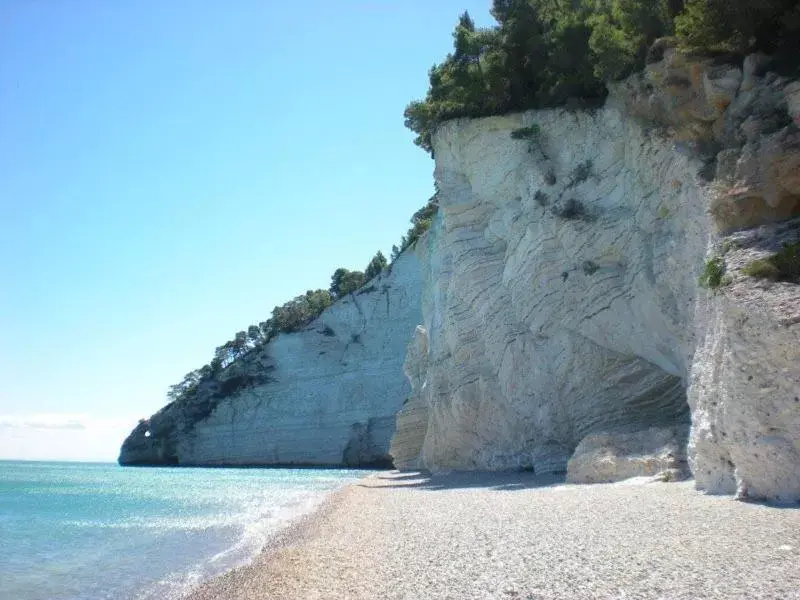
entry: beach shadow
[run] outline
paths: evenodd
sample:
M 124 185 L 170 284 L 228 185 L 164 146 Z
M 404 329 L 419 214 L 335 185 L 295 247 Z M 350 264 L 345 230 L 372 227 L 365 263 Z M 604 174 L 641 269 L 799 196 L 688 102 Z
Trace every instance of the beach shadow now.
M 384 472 L 378 475 L 377 478 L 384 479 L 390 479 L 394 481 L 416 480 L 428 476 L 422 472 L 417 471 L 411 472 L 407 472 L 391 471 L 389 472 Z
M 373 485 L 365 483 L 356 484 L 361 487 L 380 488 L 401 488 L 434 491 L 457 489 L 489 489 L 497 491 L 517 491 L 536 488 L 543 488 L 559 486 L 565 484 L 565 474 L 548 475 L 537 475 L 531 472 L 519 471 L 487 472 L 451 472 L 447 474 L 433 474 L 425 472 L 398 472 L 394 471 L 375 476 L 381 482 Z
M 748 498 L 737 500 L 737 501 L 747 505 L 761 506 L 772 509 L 776 509 L 796 511 L 800 511 L 800 502 L 784 502 L 767 500 L 755 498 L 754 499 Z

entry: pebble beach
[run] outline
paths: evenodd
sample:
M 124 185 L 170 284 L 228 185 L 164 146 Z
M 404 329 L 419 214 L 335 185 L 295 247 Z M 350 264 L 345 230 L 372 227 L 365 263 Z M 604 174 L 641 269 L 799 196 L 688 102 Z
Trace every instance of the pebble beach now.
M 800 509 L 734 501 L 730 497 L 705 495 L 695 490 L 693 482 L 663 483 L 637 479 L 615 484 L 573 485 L 525 474 L 456 474 L 441 476 L 391 472 L 370 476 L 332 495 L 322 509 L 283 530 L 254 562 L 210 581 L 191 595 L 190 600 L 320 599 L 335 600 L 420 599 L 474 600 L 607 599 L 800 599 Z

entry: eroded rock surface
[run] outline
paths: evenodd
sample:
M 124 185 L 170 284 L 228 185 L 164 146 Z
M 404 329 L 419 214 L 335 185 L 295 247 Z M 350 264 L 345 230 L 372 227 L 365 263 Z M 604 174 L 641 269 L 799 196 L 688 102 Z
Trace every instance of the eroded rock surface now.
M 741 271 L 754 260 L 763 258 L 781 249 L 783 244 L 800 242 L 800 219 L 785 223 L 737 233 L 721 241 L 717 249 L 726 264 L 726 284 L 698 304 L 699 341 L 691 376 L 689 399 L 693 414 L 689 456 L 693 473 L 699 488 L 721 493 L 736 493 L 740 498 L 765 499 L 800 503 L 800 285 L 750 277 Z
M 798 84 L 768 71 L 769 57 L 754 54 L 739 67 L 684 57 L 665 41 L 653 50 L 647 71 L 615 87 L 604 109 L 592 112 L 546 111 L 447 123 L 433 136 L 440 210 L 423 255 L 423 311 L 428 347 L 424 376 L 411 378 L 415 402 L 428 408 L 428 427 L 418 460 L 407 463 L 432 469 L 532 469 L 538 472 L 566 472 L 572 481 L 607 481 L 662 472 L 668 480 L 686 475 L 690 403 L 693 424 L 688 456 L 699 488 L 712 492 L 787 501 L 800 500 L 800 403 L 798 347 L 798 284 L 766 282 L 742 275 L 732 263 L 733 282 L 722 290 L 703 289 L 697 282 L 707 260 L 720 252 L 726 235 L 760 239 L 762 256 L 793 236 L 780 223 L 800 214 L 800 94 Z
M 701 187 L 693 176 L 702 164 L 673 150 L 672 144 L 645 130 L 612 105 L 598 112 L 539 111 L 513 116 L 449 123 L 435 137 L 440 214 L 428 240 L 430 256 L 423 269 L 423 311 L 429 338 L 428 367 L 423 389 L 414 389 L 429 405 L 429 425 L 420 460 L 429 469 L 533 469 L 538 472 L 564 472 L 577 445 L 590 434 L 612 431 L 625 435 L 654 427 L 689 427 L 689 412 L 685 394 L 686 378 L 694 345 L 690 330 L 697 290 L 696 279 L 706 252 L 709 230 Z M 528 127 L 538 127 L 537 141 L 511 140 L 511 132 Z
M 704 176 L 709 180 L 716 179 L 708 197 L 709 208 L 718 230 L 727 231 L 781 221 L 800 214 L 800 133 L 797 127 L 800 122 L 800 83 L 769 71 L 770 58 L 761 54 L 748 55 L 741 68 L 735 65 L 715 65 L 711 58 L 689 57 L 668 46 L 663 51 L 662 59 L 649 65 L 645 72 L 619 85 L 615 95 L 624 102 L 626 112 L 643 122 L 662 129 L 683 153 L 689 151 L 708 159 Z
M 572 483 L 606 483 L 639 476 L 659 476 L 668 481 L 683 479 L 688 473 L 687 466 L 686 449 L 687 433 L 685 427 L 674 427 L 658 428 L 654 427 L 630 433 L 598 433 L 587 436 L 580 442 L 568 464 L 568 481 Z

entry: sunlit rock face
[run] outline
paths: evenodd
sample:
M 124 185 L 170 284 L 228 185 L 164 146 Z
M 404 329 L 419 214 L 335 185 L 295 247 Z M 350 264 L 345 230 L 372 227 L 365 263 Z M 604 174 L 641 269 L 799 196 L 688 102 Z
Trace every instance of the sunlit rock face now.
M 395 415 L 411 392 L 402 368 L 407 343 L 421 319 L 419 259 L 409 250 L 394 263 L 390 272 L 385 272 L 359 291 L 340 300 L 302 331 L 280 335 L 259 351 L 250 353 L 236 364 L 225 377 L 252 377 L 262 382 L 220 400 L 218 386 L 203 393 L 192 403 L 167 406 L 133 431 L 123 445 L 119 462 L 126 464 L 231 465 L 287 465 L 390 466 L 389 444 L 395 429 Z
M 689 401 L 692 411 L 692 433 L 689 445 L 689 460 L 699 488 L 721 493 L 735 493 L 742 499 L 766 499 L 789 503 L 800 502 L 800 285 L 752 278 L 742 272 L 751 262 L 781 250 L 784 245 L 800 243 L 800 218 L 779 224 L 738 232 L 723 239 L 719 245 L 726 267 L 727 284 L 697 305 L 698 346 L 692 368 Z
M 709 227 L 702 187 L 694 177 L 701 164 L 674 151 L 671 145 L 611 106 L 595 112 L 539 111 L 518 115 L 448 123 L 435 136 L 436 175 L 441 212 L 427 241 L 430 255 L 423 268 L 423 310 L 428 338 L 427 372 L 415 394 L 424 397 L 430 415 L 420 460 L 429 469 L 532 469 L 538 472 L 564 472 L 579 443 L 589 435 L 625 436 L 659 427 L 685 440 L 689 425 L 686 383 L 694 345 L 691 325 L 697 293 L 697 275 L 707 251 Z M 529 139 L 513 139 L 512 133 L 526 130 L 538 132 Z
M 661 473 L 666 480 L 684 477 L 690 465 L 700 490 L 781 501 L 800 501 L 799 285 L 756 280 L 741 273 L 744 260 L 767 255 L 798 237 L 792 218 L 800 212 L 800 121 L 799 84 L 768 72 L 768 58 L 751 55 L 741 67 L 718 67 L 709 60 L 689 60 L 668 46 L 658 49 L 645 72 L 615 87 L 605 107 L 594 112 L 553 110 L 447 123 L 433 136 L 440 212 L 422 250 L 423 345 L 418 331 L 409 351 L 412 398 L 398 420 L 404 466 L 433 469 L 530 469 L 540 472 L 566 472 L 569 481 L 590 483 Z M 707 259 L 721 255 L 730 273 L 719 288 L 710 291 L 697 283 Z M 423 441 L 404 432 L 407 422 L 418 431 L 420 414 L 428 419 Z

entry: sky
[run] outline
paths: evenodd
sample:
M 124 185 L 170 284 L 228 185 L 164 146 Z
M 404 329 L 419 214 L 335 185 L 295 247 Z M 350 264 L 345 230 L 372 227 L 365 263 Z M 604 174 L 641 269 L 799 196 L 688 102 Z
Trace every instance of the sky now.
M 403 109 L 410 100 L 425 96 L 428 69 L 452 48 L 451 34 L 460 13 L 467 9 L 479 25 L 491 23 L 488 0 L 308 0 L 302 3 L 255 0 L 228 2 L 189 0 L 4 0 L 0 5 L 0 381 L 0 459 L 115 460 L 122 440 L 137 421 L 164 406 L 167 387 L 212 359 L 214 349 L 251 324 L 269 318 L 272 308 L 309 289 L 326 288 L 336 267 L 363 269 L 378 249 L 386 255 L 409 226 L 409 217 L 432 196 L 432 161 L 403 126 Z

